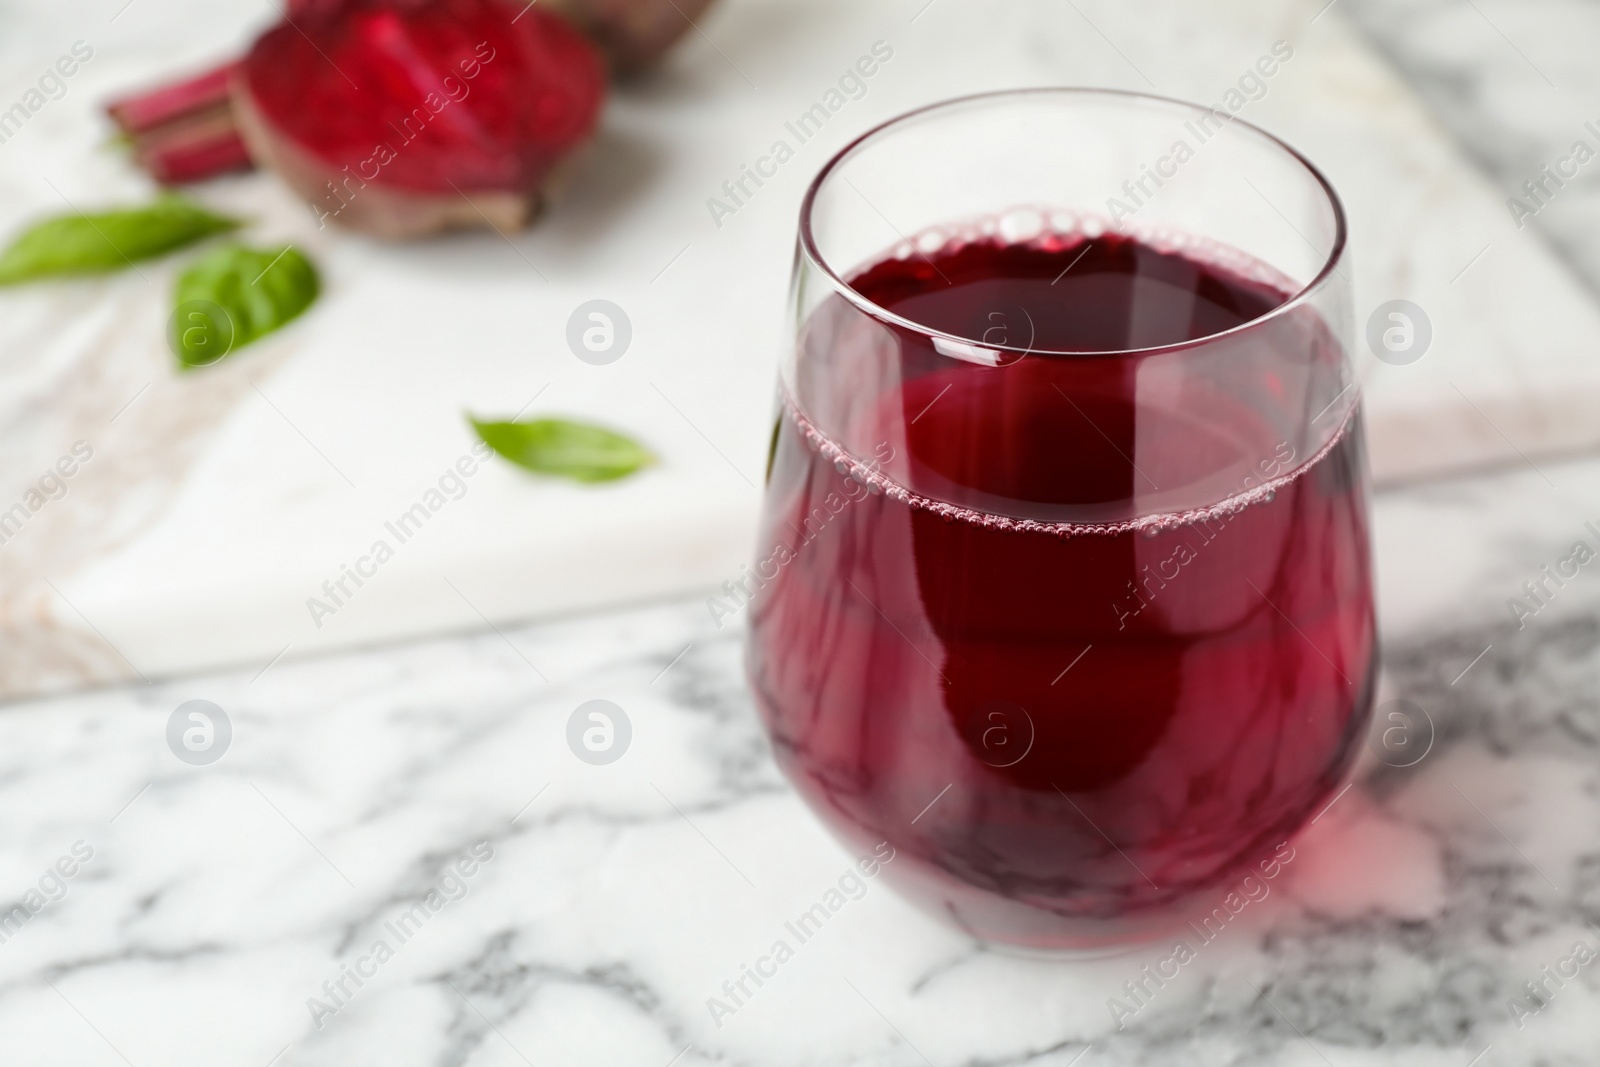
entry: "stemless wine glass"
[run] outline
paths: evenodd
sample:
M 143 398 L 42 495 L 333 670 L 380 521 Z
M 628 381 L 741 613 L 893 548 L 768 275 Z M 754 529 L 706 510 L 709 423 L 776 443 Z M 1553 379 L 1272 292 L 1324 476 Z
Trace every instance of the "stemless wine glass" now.
M 824 166 L 804 200 L 791 304 L 794 344 L 783 361 L 751 615 L 747 670 L 780 764 L 806 800 L 850 847 L 892 856 L 882 874 L 907 896 L 981 939 L 1035 949 L 1091 952 L 1150 936 L 1277 874 L 1292 853 L 1279 848 L 1347 774 L 1371 710 L 1376 644 L 1366 512 L 1366 467 L 1353 367 L 1345 215 L 1328 181 L 1293 148 L 1227 113 L 1143 94 L 1045 88 L 974 96 L 923 108 L 867 132 Z

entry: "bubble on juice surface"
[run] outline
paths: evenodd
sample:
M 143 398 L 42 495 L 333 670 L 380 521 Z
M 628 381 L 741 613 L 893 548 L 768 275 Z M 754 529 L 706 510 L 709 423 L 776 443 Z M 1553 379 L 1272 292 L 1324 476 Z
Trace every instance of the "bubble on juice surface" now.
M 1049 533 L 1065 538 L 1087 535 L 1116 535 L 1137 531 L 1151 538 L 1162 532 L 1233 515 L 1250 506 L 1274 501 L 1278 489 L 1295 481 L 1309 471 L 1338 446 L 1355 423 L 1359 405 L 1353 405 L 1332 437 L 1301 465 L 1283 475 L 1205 507 L 1178 512 L 1153 514 L 1113 523 L 1050 522 L 1009 517 L 930 498 L 911 491 L 885 476 L 877 465 L 856 459 L 816 428 L 784 390 L 782 401 L 785 411 L 810 449 L 821 453 L 837 465 L 844 462 L 846 472 L 866 485 L 869 492 L 882 494 L 913 509 L 931 512 L 947 521 L 960 521 L 1004 532 Z
M 1003 214 L 999 219 L 995 229 L 1002 238 L 1011 244 L 1034 240 L 1044 232 L 1046 224 L 1045 215 L 1037 209 L 1025 207 L 1014 209 Z

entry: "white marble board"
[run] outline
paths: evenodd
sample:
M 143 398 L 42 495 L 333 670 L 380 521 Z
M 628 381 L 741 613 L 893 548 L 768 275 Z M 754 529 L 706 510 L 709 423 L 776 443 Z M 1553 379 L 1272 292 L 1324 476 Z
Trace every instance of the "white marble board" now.
M 930 99 L 1015 85 L 1096 83 L 1212 101 L 1279 38 L 1297 54 L 1245 115 L 1299 144 L 1331 173 L 1353 213 L 1358 312 L 1402 296 L 1427 308 L 1437 336 L 1428 357 L 1402 368 L 1362 355 L 1377 475 L 1387 482 L 1595 444 L 1587 411 L 1600 379 L 1590 354 L 1600 317 L 1584 290 L 1542 244 L 1516 232 L 1490 189 L 1403 83 L 1332 9 L 1263 0 L 1019 2 L 725 0 L 657 76 L 614 95 L 598 142 L 568 198 L 525 235 L 466 235 L 400 248 L 317 228 L 269 175 L 218 182 L 200 195 L 256 217 L 253 235 L 303 246 L 325 270 L 326 297 L 295 326 L 206 373 L 177 376 L 161 341 L 173 264 L 157 263 L 119 277 L 0 293 L 0 501 L 11 503 L 79 439 L 95 456 L 0 552 L 0 695 L 14 695 L 241 664 L 715 586 L 739 570 L 751 541 L 797 205 L 805 183 L 835 147 L 868 125 Z M 81 38 L 96 56 L 0 153 L 0 230 L 47 211 L 139 198 L 148 190 L 105 140 L 98 104 L 126 86 L 230 51 L 273 17 L 270 3 L 100 0 L 82 5 L 19 4 L 0 11 L 0 53 L 9 71 L 33 71 Z M 580 489 L 490 464 L 322 627 L 306 605 L 470 447 L 463 412 L 508 416 L 533 401 L 530 411 L 579 415 L 627 428 L 661 453 L 660 467 L 610 488 Z M 868 87 L 733 217 L 714 223 L 705 201 L 878 40 L 895 52 Z M 599 296 L 625 307 L 635 328 L 631 351 L 610 367 L 585 366 L 564 345 L 566 318 L 579 303 Z

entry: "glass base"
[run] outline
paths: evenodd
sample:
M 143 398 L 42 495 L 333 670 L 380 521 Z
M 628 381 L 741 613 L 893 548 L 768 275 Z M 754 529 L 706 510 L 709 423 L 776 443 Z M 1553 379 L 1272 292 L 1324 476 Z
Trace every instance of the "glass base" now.
M 899 895 L 935 919 L 960 930 L 986 950 L 1012 958 L 1056 962 L 1093 961 L 1132 954 L 1173 936 L 1185 936 L 1188 901 L 1175 902 L 1171 908 L 1151 909 L 1132 915 L 1096 918 L 1065 915 L 950 881 L 946 878 L 929 879 L 929 867 L 913 873 L 904 865 L 898 870 L 884 869 L 884 878 Z

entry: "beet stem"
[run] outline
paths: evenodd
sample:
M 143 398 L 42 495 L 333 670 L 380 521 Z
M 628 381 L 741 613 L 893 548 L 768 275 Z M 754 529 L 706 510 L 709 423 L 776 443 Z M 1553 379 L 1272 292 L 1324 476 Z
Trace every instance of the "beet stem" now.
M 123 131 L 134 137 L 170 122 L 177 121 L 197 112 L 227 104 L 230 77 L 238 61 L 230 61 L 222 65 L 178 82 L 170 83 L 114 101 L 107 108 L 108 113 Z
M 230 82 L 239 61 L 233 60 L 201 73 L 116 100 L 106 109 L 131 142 L 135 161 L 162 184 L 197 182 L 226 173 L 251 169 L 254 164 L 236 126 L 230 94 Z

